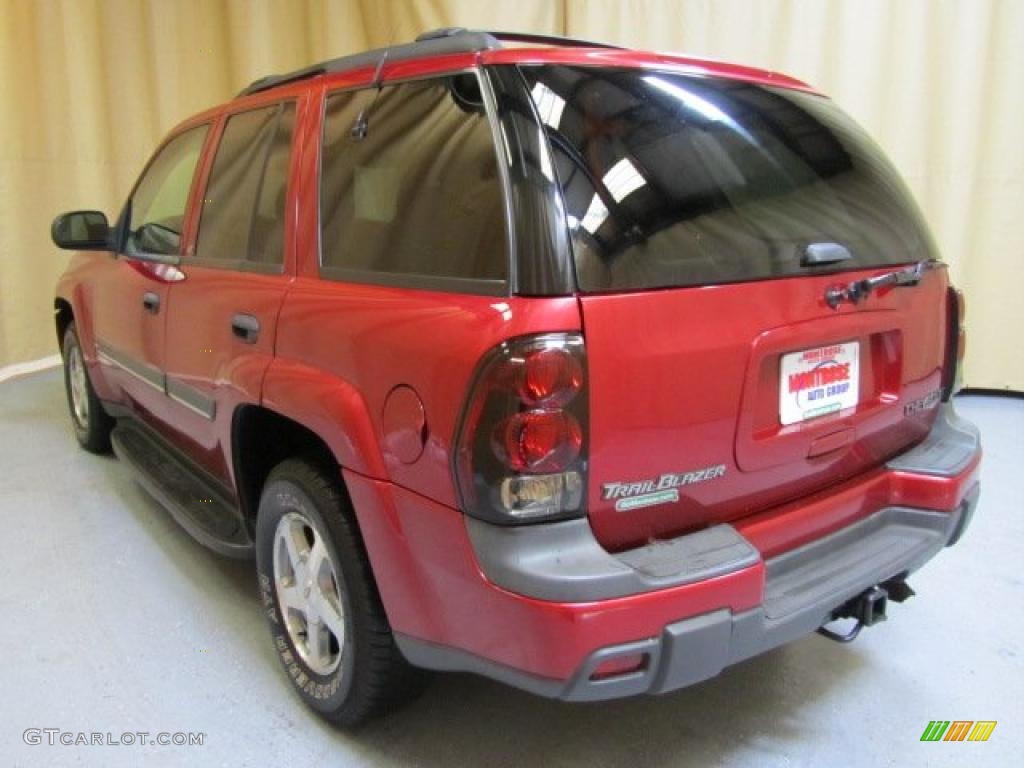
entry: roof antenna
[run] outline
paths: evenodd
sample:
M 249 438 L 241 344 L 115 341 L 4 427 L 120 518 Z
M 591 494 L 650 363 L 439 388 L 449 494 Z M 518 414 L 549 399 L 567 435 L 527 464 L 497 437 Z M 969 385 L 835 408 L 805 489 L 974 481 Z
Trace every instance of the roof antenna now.
M 362 141 L 368 134 L 368 115 L 382 89 L 382 72 L 393 44 L 394 30 L 394 24 L 389 35 L 389 43 L 385 48 L 377 65 L 370 87 L 378 89 L 373 99 L 367 106 L 362 109 L 356 118 L 350 131 L 350 135 L 353 141 Z

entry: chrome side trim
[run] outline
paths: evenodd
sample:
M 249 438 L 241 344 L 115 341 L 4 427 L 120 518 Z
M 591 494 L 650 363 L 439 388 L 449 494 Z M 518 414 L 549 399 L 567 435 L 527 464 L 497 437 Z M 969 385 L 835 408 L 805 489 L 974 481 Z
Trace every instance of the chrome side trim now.
M 136 360 L 101 340 L 97 340 L 96 344 L 97 350 L 97 355 L 101 361 L 120 369 L 142 382 L 162 393 L 166 392 L 165 388 L 166 376 L 162 370 L 149 364 Z
M 216 401 L 190 385 L 176 378 L 166 377 L 166 394 L 173 400 L 199 415 L 211 421 L 216 417 Z
M 167 376 L 165 372 L 157 367 L 135 359 L 101 340 L 97 340 L 97 356 L 103 362 L 118 368 L 169 397 L 176 402 L 208 420 L 214 420 L 216 413 L 216 401 L 185 382 Z

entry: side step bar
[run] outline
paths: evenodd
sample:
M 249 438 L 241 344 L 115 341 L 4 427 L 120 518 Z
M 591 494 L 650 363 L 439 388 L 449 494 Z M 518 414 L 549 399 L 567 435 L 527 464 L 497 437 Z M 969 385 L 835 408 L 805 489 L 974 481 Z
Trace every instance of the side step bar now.
M 220 554 L 236 558 L 248 558 L 254 555 L 253 543 L 236 505 L 224 492 L 216 481 L 204 477 L 204 473 L 163 439 L 132 420 L 119 420 L 111 435 L 111 441 L 116 455 L 134 470 L 137 481 L 159 502 L 166 508 L 180 525 L 200 543 Z

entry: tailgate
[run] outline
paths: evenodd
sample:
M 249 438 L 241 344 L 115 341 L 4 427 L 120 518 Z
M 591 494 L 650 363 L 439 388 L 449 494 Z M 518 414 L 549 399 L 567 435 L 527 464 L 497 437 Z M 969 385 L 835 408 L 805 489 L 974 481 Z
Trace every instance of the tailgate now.
M 881 290 L 862 305 L 829 309 L 822 299 L 834 276 L 581 298 L 590 373 L 590 477 L 588 495 L 591 524 L 603 545 L 616 549 L 747 515 L 836 483 L 878 465 L 927 434 L 938 402 L 944 341 L 946 270 L 931 270 L 917 286 Z M 876 271 L 843 274 L 844 280 L 872 276 Z
M 880 464 L 927 433 L 939 397 L 945 338 L 946 270 L 938 267 L 934 243 L 910 194 L 876 144 L 826 97 L 793 89 L 653 69 L 601 66 L 533 65 L 520 68 L 551 148 L 553 166 L 564 198 L 587 349 L 590 390 L 588 509 L 595 534 L 611 550 L 750 514 L 827 487 Z

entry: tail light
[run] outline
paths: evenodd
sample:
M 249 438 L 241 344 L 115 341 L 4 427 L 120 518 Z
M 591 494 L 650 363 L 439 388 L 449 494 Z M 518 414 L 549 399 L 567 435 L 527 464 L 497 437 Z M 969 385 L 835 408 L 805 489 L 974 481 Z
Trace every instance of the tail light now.
M 965 299 L 962 291 L 949 287 L 947 294 L 947 334 L 946 353 L 943 370 L 942 391 L 942 399 L 946 402 L 962 387 L 962 363 L 965 351 L 966 333 L 964 324 L 965 314 Z
M 553 333 L 510 340 L 493 349 L 483 360 L 474 379 L 456 437 L 455 478 L 462 509 L 468 514 L 502 525 L 580 516 L 585 512 L 587 401 L 585 346 L 578 333 Z

